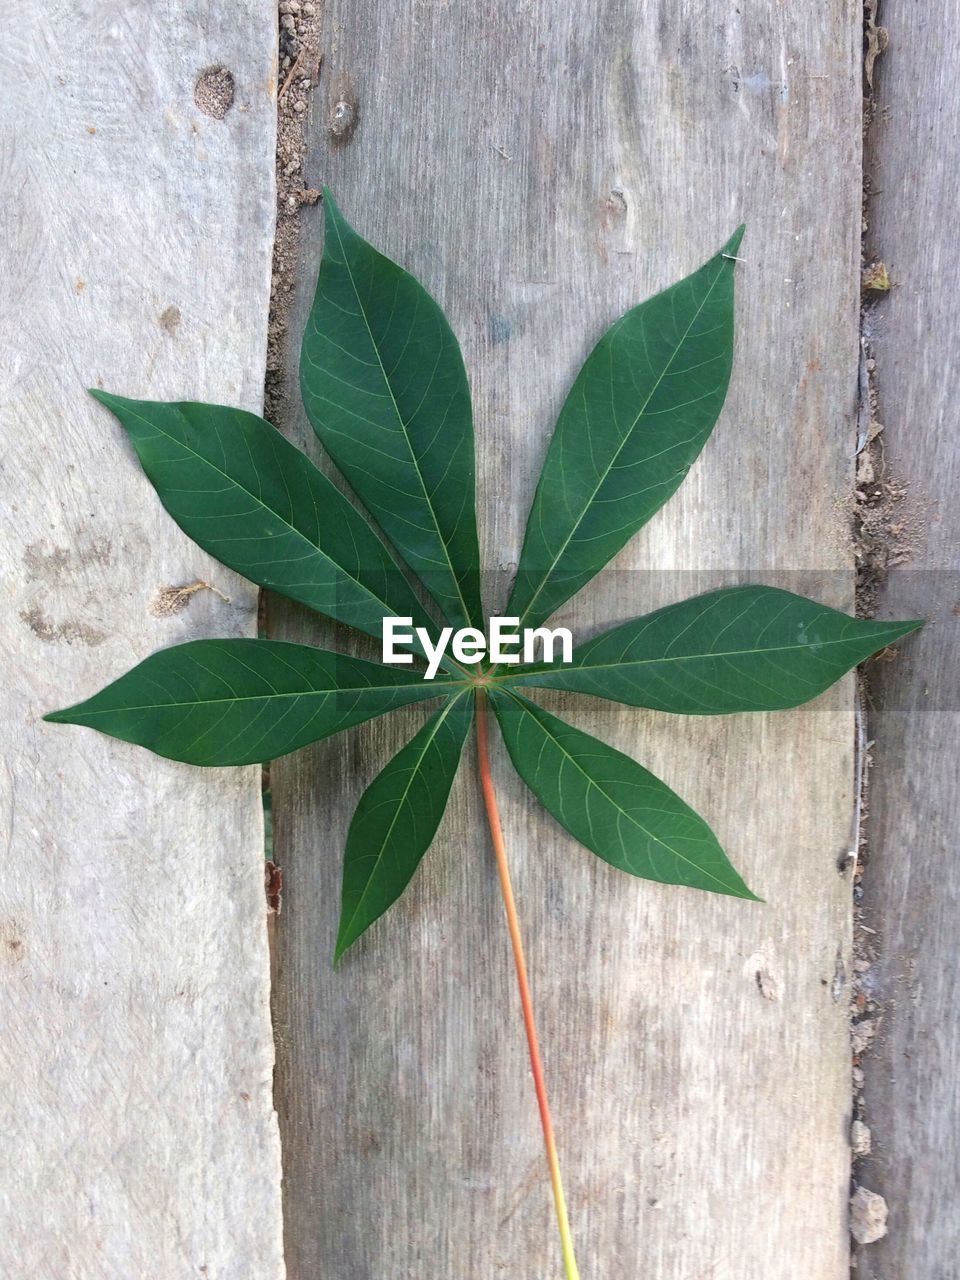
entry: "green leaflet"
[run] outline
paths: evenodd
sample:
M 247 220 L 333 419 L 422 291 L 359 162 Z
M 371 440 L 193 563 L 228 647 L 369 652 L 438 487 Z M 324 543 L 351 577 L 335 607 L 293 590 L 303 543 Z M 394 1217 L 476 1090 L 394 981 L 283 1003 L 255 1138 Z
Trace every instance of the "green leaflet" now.
M 328 190 L 324 192 L 326 236 L 316 295 L 302 345 L 300 377 L 304 405 L 317 434 L 353 488 L 452 623 L 477 626 L 482 621 L 479 556 L 475 512 L 475 460 L 470 394 L 459 346 L 439 306 L 414 278 L 365 242 L 344 219 Z
M 207 404 L 136 401 L 92 389 L 91 394 L 114 413 L 128 432 L 143 468 L 168 512 L 185 532 L 211 555 L 257 584 L 275 590 L 326 615 L 379 638 L 384 615 L 412 616 L 416 625 L 433 627 L 404 575 L 368 522 L 308 458 L 262 418 L 242 410 Z
M 415 669 L 396 669 L 333 652 L 290 643 L 250 639 L 197 640 L 156 652 L 88 700 L 44 717 L 51 722 L 83 725 L 148 748 L 162 756 L 203 766 L 239 765 L 270 760 L 406 704 L 436 697 L 447 691 L 450 682 L 443 676 L 427 683 Z
M 340 924 L 335 955 L 337 961 L 354 941 L 401 896 L 430 845 L 443 814 L 473 716 L 474 701 L 469 693 L 450 698 L 393 758 L 364 792 L 351 823 L 345 848 Z
M 595 575 L 676 491 L 709 436 L 722 408 L 731 372 L 733 348 L 734 259 L 743 231 L 742 226 L 719 252 L 691 276 L 627 312 L 604 335 L 585 362 L 560 413 L 530 513 L 516 579 L 506 614 L 520 616 L 521 625 L 537 626 Z
M 491 699 L 509 754 L 518 773 L 558 822 L 584 845 L 610 864 L 638 877 L 756 900 L 730 863 L 709 826 L 666 785 L 626 755 L 562 721 L 520 695 L 500 690 Z
M 855 618 L 786 591 L 763 586 L 743 586 L 703 594 L 608 630 L 575 649 L 572 664 L 511 674 L 505 683 L 576 691 L 661 711 L 695 715 L 786 709 L 813 699 L 865 658 L 920 626 L 920 622 L 878 622 Z

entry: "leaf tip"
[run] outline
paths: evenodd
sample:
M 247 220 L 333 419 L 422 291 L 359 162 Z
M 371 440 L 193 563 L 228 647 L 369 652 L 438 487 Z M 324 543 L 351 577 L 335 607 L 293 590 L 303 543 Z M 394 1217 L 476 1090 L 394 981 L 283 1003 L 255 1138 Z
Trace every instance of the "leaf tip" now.
M 338 937 L 335 945 L 331 968 L 336 972 L 339 968 L 344 956 L 355 940 L 345 936 L 341 933 Z
M 338 930 L 333 955 L 332 966 L 335 971 L 338 967 L 344 956 L 363 932 L 362 927 L 358 932 L 354 926 L 354 920 L 347 917 L 345 910 L 342 907 L 338 926 Z
M 752 891 L 735 869 L 731 865 L 730 869 L 733 873 L 732 879 L 727 882 L 724 887 L 714 891 L 743 901 L 747 901 L 765 905 L 766 900 Z
M 870 656 L 873 656 L 923 627 L 928 619 L 912 619 L 908 620 L 891 620 L 887 622 L 874 622 L 873 642 L 878 645 Z
M 125 397 L 117 395 L 99 388 L 88 388 L 88 393 L 95 399 L 119 418 L 123 407 L 137 402 L 132 401 Z
M 720 251 L 721 256 L 727 258 L 735 257 L 739 248 L 744 235 L 746 227 L 746 223 L 741 223 Z
M 325 220 L 329 221 L 342 220 L 342 214 L 331 190 L 325 183 L 321 188 Z

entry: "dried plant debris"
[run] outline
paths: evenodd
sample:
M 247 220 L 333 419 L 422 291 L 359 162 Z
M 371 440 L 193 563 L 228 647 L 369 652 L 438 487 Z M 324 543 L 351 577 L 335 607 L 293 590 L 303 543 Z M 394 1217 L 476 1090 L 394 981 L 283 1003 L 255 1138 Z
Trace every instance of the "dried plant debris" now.
M 889 42 L 889 34 L 886 28 L 876 23 L 879 0 L 864 0 L 864 76 L 868 89 L 872 90 L 875 65 L 877 58 L 887 49 Z
M 911 493 L 907 485 L 898 480 L 887 459 L 876 385 L 876 367 L 865 338 L 862 343 L 858 446 L 853 513 L 853 541 L 858 574 L 858 614 L 871 618 L 876 611 L 880 588 L 886 573 L 892 568 L 906 564 L 923 543 L 926 525 L 926 512 L 921 498 Z
M 861 276 L 861 287 L 864 294 L 877 293 L 887 293 L 891 288 L 891 282 L 886 265 L 881 261 L 875 261 L 863 266 Z
M 223 602 L 230 603 L 230 597 L 208 582 L 199 580 L 183 586 L 169 586 L 159 589 L 150 605 L 150 612 L 154 617 L 161 618 L 172 616 L 182 611 L 197 592 L 206 590 L 215 593 Z
M 870 1154 L 872 1150 L 872 1137 L 870 1128 L 861 1120 L 856 1119 L 851 1123 L 850 1141 L 853 1154 L 855 1158 L 860 1158 Z
M 850 1201 L 850 1232 L 857 1244 L 867 1244 L 875 1242 L 887 1235 L 887 1204 L 882 1196 L 861 1186 L 856 1186 Z
M 283 0 L 280 4 L 278 123 L 277 142 L 277 223 L 274 250 L 265 393 L 266 415 L 271 422 L 283 418 L 285 373 L 287 362 L 287 326 L 294 293 L 300 230 L 299 212 L 303 204 L 315 204 L 320 192 L 304 186 L 305 132 L 311 97 L 319 79 L 322 57 L 320 50 L 320 17 L 317 4 Z

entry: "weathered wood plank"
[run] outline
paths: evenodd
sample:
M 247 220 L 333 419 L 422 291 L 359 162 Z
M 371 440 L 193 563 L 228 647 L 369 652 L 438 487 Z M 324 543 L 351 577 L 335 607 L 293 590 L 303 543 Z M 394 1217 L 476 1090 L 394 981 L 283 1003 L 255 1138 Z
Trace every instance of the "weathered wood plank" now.
M 746 217 L 735 384 L 719 430 L 681 492 L 578 605 L 584 618 L 628 615 L 715 582 L 769 574 L 849 606 L 853 587 L 832 504 L 850 485 L 856 362 L 859 205 L 859 17 L 848 4 L 761 6 L 669 4 L 390 5 L 329 0 L 310 185 L 329 180 L 348 218 L 425 281 L 445 306 L 462 343 L 476 398 L 483 538 L 493 603 L 501 602 L 554 416 L 584 353 L 623 308 L 696 267 Z M 836 869 L 850 836 L 852 712 L 849 682 L 813 706 L 783 716 L 689 721 L 569 701 L 572 719 L 639 757 L 707 815 L 765 907 L 634 882 L 592 859 L 538 812 L 500 757 L 497 768 L 583 1275 L 673 1275 L 695 1280 L 839 1280 L 847 1274 L 849 1050 L 842 976 L 848 944 L 849 886 Z M 559 1276 L 560 1265 L 498 891 L 472 781 L 464 777 L 438 841 L 407 898 L 332 972 L 340 858 L 347 821 L 361 790 L 416 720 L 366 728 L 274 766 L 278 853 L 287 874 L 276 999 L 289 1275 L 296 1278 Z M 319 217 L 306 229 L 297 331 L 302 327 L 319 252 Z M 350 102 L 357 124 L 350 139 L 326 132 L 338 101 Z M 284 635 L 319 635 L 303 615 L 284 610 Z
M 956 301 L 955 211 L 960 200 L 957 140 L 960 129 L 960 6 L 953 0 L 938 11 L 936 22 L 910 4 L 885 4 L 882 19 L 891 32 L 890 48 L 878 65 L 878 108 L 871 136 L 874 187 L 868 244 L 885 259 L 895 287 L 874 311 L 871 338 L 877 362 L 885 454 L 895 479 L 909 486 L 903 515 L 913 519 L 915 547 L 911 559 L 891 571 L 881 593 L 880 614 L 925 617 L 931 621 L 897 663 L 877 665 L 871 680 L 870 736 L 876 739 L 870 792 L 869 865 L 864 881 L 866 921 L 877 930 L 879 959 L 870 972 L 872 992 L 886 1006 L 880 1034 L 864 1063 L 866 1116 L 873 1132 L 873 1156 L 864 1162 L 860 1181 L 887 1198 L 889 1236 L 858 1251 L 859 1273 L 870 1280 L 958 1280 L 960 1271 L 960 1100 L 956 1065 L 960 1057 L 960 997 L 956 953 L 960 916 L 959 802 L 957 782 L 957 743 L 960 736 L 960 576 L 960 558 L 955 511 L 960 475 L 955 388 L 960 378 L 960 329 Z
M 275 30 L 271 9 L 249 0 L 223 7 L 203 0 L 136 5 L 26 0 L 6 14 L 0 56 L 0 167 L 3 189 L 0 314 L 2 580 L 0 730 L 4 746 L 0 941 L 0 1129 L 4 1137 L 0 1274 L 92 1280 L 208 1276 L 270 1280 L 282 1276 L 278 1140 L 273 1112 L 260 808 L 256 770 L 202 773 L 79 729 L 41 724 L 41 713 L 89 693 L 159 646 L 205 634 L 252 634 L 256 594 L 189 544 L 163 512 L 115 422 L 85 394 L 87 384 L 138 396 L 206 398 L 260 407 L 274 202 Z M 224 115 L 223 76 L 194 99 L 197 75 L 216 63 L 232 72 L 235 99 Z M 200 578 L 231 598 L 200 590 L 181 602 L 157 593 Z

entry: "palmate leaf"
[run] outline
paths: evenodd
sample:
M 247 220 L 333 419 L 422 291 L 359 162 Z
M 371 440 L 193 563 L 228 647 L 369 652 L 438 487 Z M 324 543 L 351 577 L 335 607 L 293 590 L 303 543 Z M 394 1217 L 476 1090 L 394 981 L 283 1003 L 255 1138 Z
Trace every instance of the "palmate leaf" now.
M 407 745 L 400 750 L 367 788 L 352 819 L 345 848 L 340 924 L 335 953 L 335 961 L 402 894 L 430 845 L 442 817 L 459 764 L 463 745 L 473 719 L 474 700 L 472 694 L 462 693 L 448 699 Z
M 358 236 L 326 191 L 326 247 L 302 350 L 301 385 L 307 416 L 379 529 L 262 417 L 221 406 L 139 401 L 93 392 L 121 420 L 166 509 L 197 544 L 246 577 L 379 638 L 385 617 L 402 616 L 437 634 L 393 553 L 416 573 L 453 626 L 481 625 L 473 431 L 468 383 L 456 339 L 437 305 L 416 280 Z M 772 588 L 744 587 L 705 595 L 614 628 L 579 646 L 570 665 L 509 668 L 497 673 L 489 692 L 513 763 L 551 813 L 597 855 L 635 875 L 751 898 L 706 824 L 665 785 L 634 761 L 551 715 L 521 695 L 525 687 L 563 688 L 672 712 L 704 714 L 795 706 L 820 692 L 856 663 L 918 624 L 865 622 Z M 406 704 L 442 697 L 445 702 L 367 788 L 351 824 L 346 850 L 338 958 L 402 892 L 435 836 L 473 714 L 474 696 L 461 669 L 427 682 L 419 669 L 379 665 L 336 653 L 270 641 L 210 639 L 157 653 L 90 699 L 46 718 L 91 726 L 173 758 L 203 765 L 247 764 L 277 756 Z M 733 273 L 741 232 L 694 274 L 622 316 L 589 355 L 561 411 L 529 518 L 521 560 L 507 612 L 536 627 L 597 572 L 676 490 L 718 420 L 729 379 L 733 346 Z
M 705 822 L 662 782 L 629 757 L 549 713 L 522 696 L 499 688 L 491 699 L 513 766 L 547 810 L 581 843 L 611 865 L 639 877 L 755 900 Z
M 402 706 L 438 696 L 449 690 L 450 680 L 441 676 L 428 683 L 414 668 L 393 668 L 338 653 L 285 642 L 251 639 L 196 640 L 157 652 L 86 701 L 44 717 L 51 722 L 79 724 L 145 747 L 164 757 L 204 766 L 239 765 L 267 761 Z
M 256 584 L 273 589 L 328 616 L 379 638 L 384 616 L 412 616 L 418 626 L 434 629 L 409 583 L 373 528 L 327 477 L 271 425 L 253 413 L 217 405 L 136 401 L 93 389 L 91 393 L 117 416 L 129 435 L 144 471 L 173 519 L 203 549 Z
M 570 665 L 483 671 L 477 681 L 450 659 L 452 672 L 429 682 L 413 667 L 389 667 L 323 650 L 265 640 L 199 640 L 157 653 L 88 700 L 44 718 L 92 727 L 178 760 L 203 765 L 240 765 L 271 759 L 404 705 L 440 697 L 442 705 L 367 787 L 350 825 L 345 856 L 337 958 L 402 894 L 438 830 L 479 696 L 478 765 L 516 962 L 532 1067 L 550 1161 L 566 1274 L 578 1274 L 554 1145 L 523 954 L 487 747 L 487 697 L 518 773 L 557 821 L 600 858 L 635 876 L 755 900 L 704 821 L 667 786 L 630 758 L 543 710 L 520 692 L 529 685 L 573 690 L 667 711 L 700 714 L 790 707 L 814 697 L 853 665 L 920 624 L 863 622 L 770 587 L 745 587 L 711 593 L 613 628 L 578 648 Z M 302 348 L 300 375 L 305 408 L 318 436 L 400 558 L 418 577 L 453 627 L 482 624 L 472 417 L 468 384 L 456 339 L 438 306 L 415 279 L 356 235 L 325 191 L 326 241 L 316 294 Z M 589 355 L 560 413 L 531 510 L 517 576 L 506 613 L 537 627 L 605 565 L 676 490 L 706 441 L 724 402 L 733 354 L 733 272 L 742 229 L 701 270 L 622 316 Z M 164 505 L 194 541 L 246 577 L 375 636 L 390 615 L 437 633 L 375 527 L 309 462 L 258 416 L 221 406 L 142 402 L 94 392 L 122 421 Z
M 504 678 L 506 684 L 570 690 L 666 712 L 697 715 L 793 708 L 817 696 L 865 658 L 919 627 L 921 622 L 877 622 L 852 617 L 789 592 L 765 586 L 743 586 L 706 593 L 605 631 L 574 650 L 570 665 L 519 669 Z
M 319 438 L 373 516 L 454 626 L 481 625 L 479 556 L 475 510 L 475 456 L 470 394 L 459 346 L 439 306 L 413 277 L 364 241 L 344 219 L 328 190 L 324 192 L 326 240 L 315 299 L 302 343 L 300 377 L 303 404 Z
M 721 411 L 731 372 L 733 349 L 734 258 L 743 232 L 742 226 L 719 252 L 692 275 L 629 311 L 607 331 L 585 362 L 562 409 L 547 454 L 528 522 L 518 570 L 506 615 L 519 616 L 521 626 L 538 626 L 603 567 L 675 492 L 704 445 Z

